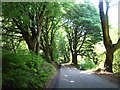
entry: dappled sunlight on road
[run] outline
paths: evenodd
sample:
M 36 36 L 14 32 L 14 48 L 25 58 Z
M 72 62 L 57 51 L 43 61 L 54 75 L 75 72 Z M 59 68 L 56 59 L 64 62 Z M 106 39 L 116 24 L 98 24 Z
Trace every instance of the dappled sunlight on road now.
M 60 72 L 61 77 L 60 75 L 61 79 L 59 80 L 60 86 L 63 86 L 66 81 L 66 83 L 67 85 L 63 87 L 68 87 L 72 86 L 73 83 L 77 83 L 75 82 L 78 81 L 73 79 L 75 78 L 71 76 L 71 73 L 75 73 L 72 71 L 75 71 L 76 68 L 71 68 L 67 66 L 62 66 L 61 71 L 64 71 L 69 72 L 67 74 L 62 72 Z M 62 82 L 64 83 L 61 83 Z
M 68 83 L 74 83 L 76 81 L 70 80 L 67 78 L 68 79 L 65 78 L 63 79 L 62 80 Z
M 65 81 L 69 83 L 74 83 L 76 81 L 66 79 L 62 79 Z
M 63 75 L 67 77 L 69 75 Z
M 76 82 L 74 81 L 69 81 L 72 82 Z
M 89 74 L 93 74 L 95 72 L 89 71 L 80 71 L 80 73 Z
M 107 79 L 103 78 L 100 77 L 95 74 L 92 73 L 95 73 L 91 70 L 83 71 L 76 68 L 72 66 L 73 67 L 69 66 L 71 67 L 67 66 L 62 66 L 59 71 L 58 80 L 55 86 L 55 88 L 111 88 L 115 87 L 114 88 L 118 87 L 117 85 L 108 81 Z

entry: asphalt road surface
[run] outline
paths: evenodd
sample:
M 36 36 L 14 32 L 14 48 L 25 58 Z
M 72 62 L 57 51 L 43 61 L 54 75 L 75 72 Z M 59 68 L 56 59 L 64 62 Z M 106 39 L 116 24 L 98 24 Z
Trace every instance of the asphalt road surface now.
M 52 84 L 50 88 L 118 88 L 118 83 L 113 83 L 115 82 L 110 81 L 107 79 L 95 74 L 89 73 L 85 71 L 81 71 L 78 69 L 74 67 L 62 67 L 58 72 L 58 74 L 54 79 L 52 82 Z

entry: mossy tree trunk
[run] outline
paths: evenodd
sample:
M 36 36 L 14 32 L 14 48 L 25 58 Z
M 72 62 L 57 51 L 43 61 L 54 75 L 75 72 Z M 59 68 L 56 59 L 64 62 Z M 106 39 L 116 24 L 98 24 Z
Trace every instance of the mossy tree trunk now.
M 116 50 L 120 47 L 120 38 L 119 38 L 117 43 L 116 44 L 112 44 L 112 41 L 109 34 L 109 25 L 108 16 L 109 2 L 108 1 L 104 1 L 106 2 L 106 11 L 104 11 L 103 2 L 103 0 L 99 0 L 99 10 L 101 23 L 103 35 L 103 39 L 104 45 L 106 49 L 106 57 L 105 61 L 104 66 L 106 70 L 106 71 L 110 72 L 114 72 L 112 70 L 113 57 L 115 57 L 113 55 Z

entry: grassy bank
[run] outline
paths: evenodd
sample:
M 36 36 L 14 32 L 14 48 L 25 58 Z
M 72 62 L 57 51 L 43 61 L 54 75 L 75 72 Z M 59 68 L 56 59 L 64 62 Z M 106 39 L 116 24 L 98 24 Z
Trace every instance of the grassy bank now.
M 3 50 L 2 53 L 2 87 L 5 88 L 44 88 L 44 87 L 46 83 L 54 73 L 55 73 L 56 69 L 52 64 L 48 63 L 39 55 L 37 55 L 31 52 L 25 51 L 20 51 L 16 53 L 9 51 Z

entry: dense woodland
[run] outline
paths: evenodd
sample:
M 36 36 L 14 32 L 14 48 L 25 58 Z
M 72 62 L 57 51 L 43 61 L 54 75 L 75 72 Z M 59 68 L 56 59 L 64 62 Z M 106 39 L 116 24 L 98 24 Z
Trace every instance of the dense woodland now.
M 2 21 L 2 64 L 3 88 L 40 88 L 44 88 L 46 83 L 57 70 L 57 66 L 61 63 L 66 63 L 70 62 L 80 69 L 85 70 L 95 68 L 103 68 L 107 71 L 116 73 L 120 72 L 119 68 L 120 62 L 118 59 L 120 48 L 119 50 L 120 44 L 120 38 L 116 37 L 118 34 L 117 28 L 110 27 L 108 14 L 109 8 L 109 2 L 105 2 L 106 4 L 106 12 L 103 6 L 103 2 L 99 2 L 99 10 L 96 9 L 94 5 L 87 0 L 84 1 L 86 2 L 78 4 L 67 2 L 23 2 L 25 3 L 19 2 L 2 2 L 2 16 L 0 16 L 0 20 Z M 112 42 L 112 40 L 118 40 L 114 45 Z M 114 34 L 110 36 L 109 32 Z

